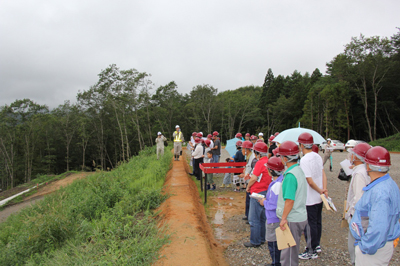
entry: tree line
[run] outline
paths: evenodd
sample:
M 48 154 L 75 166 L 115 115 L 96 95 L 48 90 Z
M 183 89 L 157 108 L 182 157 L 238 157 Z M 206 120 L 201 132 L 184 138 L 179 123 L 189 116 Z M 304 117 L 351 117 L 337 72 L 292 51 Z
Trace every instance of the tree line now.
M 399 132 L 400 98 L 400 32 L 390 37 L 353 37 L 342 52 L 327 63 L 327 71 L 324 76 L 317 68 L 311 73 L 302 74 L 295 70 L 291 75 L 275 77 L 272 70 L 268 69 L 262 86 L 247 86 L 221 92 L 211 85 L 206 84 L 194 86 L 188 95 L 179 93 L 175 81 L 155 88 L 150 75 L 133 69 L 122 70 L 113 64 L 100 72 L 98 81 L 86 91 L 79 92 L 75 103 L 66 102 L 51 111 L 48 106 L 38 104 L 29 99 L 17 100 L 9 105 L 0 107 L 0 170 L 1 186 L 3 190 L 31 180 L 38 174 L 56 174 L 71 170 L 111 169 L 126 161 L 145 147 L 153 145 L 158 131 L 162 132 L 170 141 L 176 124 L 180 126 L 187 140 L 193 131 L 202 131 L 205 135 L 216 130 L 220 133 L 222 141 L 232 138 L 238 132 L 255 134 L 262 131 L 266 136 L 299 125 L 316 130 L 324 136 L 345 141 L 351 138 L 370 141 Z

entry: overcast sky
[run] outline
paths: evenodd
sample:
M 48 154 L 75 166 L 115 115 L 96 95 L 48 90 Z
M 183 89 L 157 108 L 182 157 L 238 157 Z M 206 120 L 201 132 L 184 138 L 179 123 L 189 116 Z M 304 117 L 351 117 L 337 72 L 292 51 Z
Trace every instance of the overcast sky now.
M 151 79 L 155 84 L 155 88 L 173 81 L 177 83 L 179 92 L 188 93 L 197 84 L 209 84 L 222 91 L 249 85 L 262 85 L 267 69 L 271 68 L 275 75 L 290 75 L 295 69 L 304 74 L 318 68 L 325 74 L 325 64 L 344 50 L 344 45 L 350 42 L 352 36 L 357 36 L 361 33 L 367 36 L 392 36 L 400 25 L 400 1 L 345 0 L 275 1 L 269 0 L 231 1 L 179 1 L 171 0 L 147 1 L 53 0 L 0 0 L 0 105 L 9 104 L 17 99 L 28 98 L 54 108 L 68 99 L 75 103 L 78 91 L 86 90 L 97 82 L 97 75 L 111 64 L 115 64 L 121 69 L 133 68 L 152 75 Z

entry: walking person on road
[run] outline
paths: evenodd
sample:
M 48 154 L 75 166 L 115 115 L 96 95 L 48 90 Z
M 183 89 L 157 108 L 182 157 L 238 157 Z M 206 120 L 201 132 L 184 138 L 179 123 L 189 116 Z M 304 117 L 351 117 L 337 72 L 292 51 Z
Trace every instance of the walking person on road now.
M 174 142 L 174 153 L 175 161 L 179 161 L 179 157 L 182 151 L 182 143 L 184 140 L 183 134 L 180 129 L 179 125 L 176 125 L 176 130 L 173 134 Z
M 155 140 L 157 147 L 157 160 L 159 160 L 159 156 L 161 155 L 162 157 L 164 153 L 164 141 L 167 141 L 167 139 L 163 136 L 161 132 L 158 132 L 157 137 Z
M 325 147 L 325 155 L 323 161 L 323 165 L 325 165 L 326 161 L 329 160 L 330 160 L 330 170 L 332 173 L 332 158 L 333 146 L 331 144 L 331 140 L 329 137 L 327 140 L 327 143 Z

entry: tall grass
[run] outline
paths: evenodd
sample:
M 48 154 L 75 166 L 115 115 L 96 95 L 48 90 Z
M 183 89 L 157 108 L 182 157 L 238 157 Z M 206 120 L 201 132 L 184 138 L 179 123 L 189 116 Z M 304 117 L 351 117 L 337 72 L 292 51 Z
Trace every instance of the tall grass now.
M 110 172 L 101 172 L 76 181 L 69 186 L 58 191 L 32 207 L 22 210 L 19 214 L 10 216 L 6 222 L 0 224 L 0 265 L 149 265 L 157 256 L 157 251 L 167 240 L 168 236 L 158 229 L 151 210 L 157 207 L 165 198 L 161 192 L 165 176 L 171 165 L 172 154 L 167 150 L 160 160 L 156 159 L 155 148 L 147 148 L 127 163 Z

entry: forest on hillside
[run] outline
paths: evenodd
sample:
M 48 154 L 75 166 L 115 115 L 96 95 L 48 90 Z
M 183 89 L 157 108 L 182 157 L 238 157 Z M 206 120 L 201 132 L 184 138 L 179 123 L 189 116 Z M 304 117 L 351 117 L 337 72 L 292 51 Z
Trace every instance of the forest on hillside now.
M 260 77 L 260 86 L 251 85 L 221 92 L 210 84 L 195 85 L 188 95 L 177 92 L 178 85 L 174 81 L 155 88 L 148 73 L 140 72 L 134 69 L 122 70 L 113 64 L 100 72 L 98 82 L 85 91 L 79 92 L 75 104 L 68 101 L 52 110 L 29 99 L 18 100 L 0 108 L 0 188 L 4 190 L 29 181 L 39 174 L 56 174 L 71 170 L 90 171 L 94 168 L 109 170 L 126 161 L 145 147 L 153 145 L 159 130 L 170 140 L 176 124 L 180 125 L 186 139 L 195 131 L 201 131 L 206 134 L 216 131 L 220 132 L 222 141 L 232 138 L 238 132 L 255 134 L 261 132 L 267 135 L 299 125 L 316 130 L 324 136 L 345 141 L 351 138 L 371 141 L 398 133 L 400 128 L 400 31 L 390 37 L 366 37 L 362 35 L 352 38 L 343 51 L 327 63 L 327 73 L 323 74 L 316 68 L 311 74 L 295 71 L 289 76 L 274 76 L 272 69 L 268 69 L 265 78 Z

